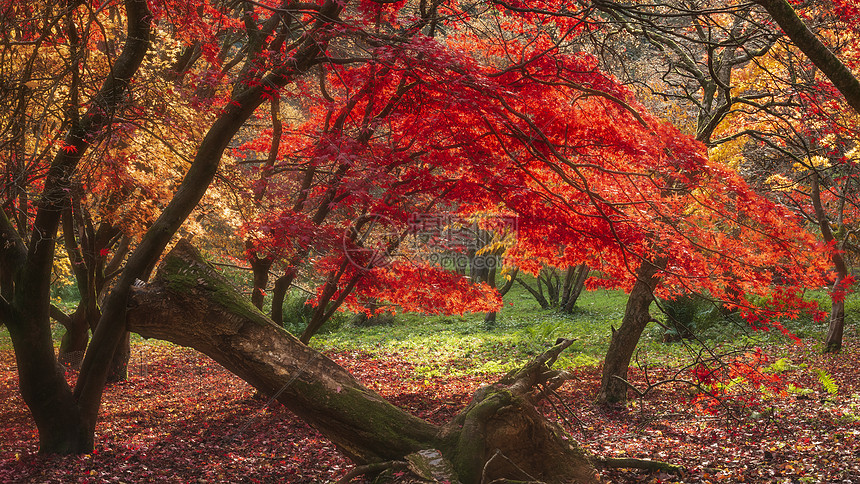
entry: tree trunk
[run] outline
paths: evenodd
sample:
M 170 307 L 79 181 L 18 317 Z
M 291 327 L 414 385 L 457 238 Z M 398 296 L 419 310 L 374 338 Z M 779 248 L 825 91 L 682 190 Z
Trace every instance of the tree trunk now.
M 812 188 L 810 196 L 814 210 L 824 241 L 828 244 L 833 244 L 830 255 L 836 274 L 836 279 L 831 293 L 832 305 L 828 331 L 825 341 L 825 352 L 832 353 L 841 351 L 844 329 L 844 296 L 849 288 L 843 287 L 844 281 L 849 275 L 847 264 L 842 252 L 843 248 L 841 242 L 836 237 L 831 229 L 830 222 L 821 199 L 819 174 L 815 172 L 811 178 Z
M 292 271 L 276 279 L 274 285 L 271 306 L 271 319 L 279 326 L 283 326 L 283 308 L 287 293 L 288 290 L 293 280 Z
M 490 329 L 495 327 L 497 315 L 497 311 L 486 312 L 484 322 L 484 327 Z M 486 282 L 490 287 L 495 289 L 497 286 L 496 282 L 496 278 L 497 272 L 495 266 L 491 272 Z M 500 295 L 504 296 L 504 292 L 503 294 L 500 290 Z
M 63 368 L 56 359 L 54 352 L 50 325 L 40 323 L 48 314 L 43 315 L 32 306 L 25 311 L 17 311 L 13 305 L 11 317 L 15 319 L 15 324 L 7 324 L 15 350 L 20 392 L 30 411 L 38 429 L 40 452 L 66 454 L 91 452 L 93 447 L 93 435 L 82 419 L 71 390 L 66 382 Z M 26 288 L 19 285 L 16 289 L 16 295 Z
M 533 288 L 523 281 L 521 277 L 517 277 L 516 281 L 531 294 L 535 299 L 542 309 L 550 309 L 550 304 L 544 296 L 542 291 L 538 290 L 541 288 L 541 280 L 539 276 L 536 280 L 538 289 Z
M 832 305 L 828 332 L 825 341 L 824 353 L 835 353 L 840 352 L 842 348 L 845 318 L 845 309 L 844 298 L 834 297 L 832 301 Z M 844 291 L 845 289 L 841 287 L 843 283 L 843 276 L 838 275 L 834 284 L 834 291 Z
M 108 375 L 107 382 L 114 383 L 127 380 L 128 376 L 128 364 L 131 356 L 130 345 L 130 333 L 126 331 L 115 351 L 111 361 Z
M 78 119 L 68 119 L 70 126 L 59 150 L 48 168 L 26 252 L 20 251 L 24 244 L 21 238 L 9 239 L 8 220 L 0 215 L 0 231 L 3 235 L 0 257 L 5 269 L 13 274 L 14 286 L 10 301 L 0 300 L 0 313 L 9 330 L 15 352 L 22 398 L 30 410 L 39 432 L 40 453 L 80 453 L 92 451 L 95 419 L 87 419 L 58 367 L 50 329 L 50 285 L 58 228 L 62 212 L 69 202 L 70 180 L 88 147 L 113 123 L 116 111 L 124 105 L 127 88 L 138 69 L 149 47 L 149 38 L 152 16 L 144 0 L 126 0 L 127 36 L 123 51 L 115 60 L 99 91 L 90 98 L 86 113 Z M 82 106 L 69 106 L 76 110 Z
M 65 332 L 62 337 L 58 353 L 58 358 L 59 362 L 70 369 L 79 370 L 89 339 L 89 332 L 90 328 L 86 319 L 83 305 L 79 305 L 75 312 L 70 316 L 63 313 L 60 309 L 55 306 L 51 305 L 50 315 L 52 319 L 58 322 L 65 328 Z
M 565 283 L 564 294 L 561 306 L 563 312 L 570 313 L 572 312 L 578 299 L 582 292 L 590 271 L 587 264 L 583 263 L 577 266 L 569 268 Z
M 658 273 L 667 263 L 666 258 L 659 258 L 655 263 L 644 259 L 637 272 L 637 280 L 630 293 L 620 328 L 616 330 L 612 328 L 611 340 L 604 363 L 601 384 L 598 396 L 598 401 L 605 404 L 626 404 L 628 388 L 626 381 L 630 362 L 639 339 L 647 323 L 653 319 L 649 312 L 650 305 L 654 299 L 653 293 L 658 280 Z
M 402 411 L 362 385 L 345 370 L 274 324 L 248 302 L 186 242 L 181 242 L 165 259 L 157 276 L 151 284 L 134 289 L 130 297 L 127 322 L 129 329 L 144 336 L 163 339 L 194 348 L 208 355 L 264 393 L 272 395 L 333 442 L 341 452 L 358 464 L 396 460 L 420 450 L 437 449 L 451 462 L 461 481 L 466 484 L 485 482 L 498 478 L 541 479 L 547 482 L 598 482 L 588 457 L 559 427 L 546 421 L 534 408 L 532 390 L 539 383 L 558 387 L 565 379 L 565 374 L 548 370 L 558 355 L 571 341 L 558 345 L 522 370 L 476 392 L 471 404 L 449 424 L 438 427 Z M 505 456 L 493 458 L 498 449 Z
M 251 301 L 254 306 L 262 310 L 265 297 L 265 291 L 268 284 L 269 275 L 269 271 L 272 265 L 273 261 L 270 257 L 260 258 L 253 253 L 250 260 L 253 276 L 253 285 Z

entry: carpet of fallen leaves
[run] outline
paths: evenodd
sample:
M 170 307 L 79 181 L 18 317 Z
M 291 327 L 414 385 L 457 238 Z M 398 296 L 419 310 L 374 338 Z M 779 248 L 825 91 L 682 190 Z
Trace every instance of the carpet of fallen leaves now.
M 67 457 L 37 455 L 37 433 L 18 394 L 13 352 L 0 352 L 0 419 L 3 429 L 0 448 L 0 482 L 294 482 L 329 482 L 343 476 L 352 466 L 329 442 L 278 404 L 255 395 L 253 388 L 194 350 L 164 345 L 144 344 L 134 346 L 129 381 L 109 386 L 105 394 L 95 453 L 91 455 Z M 590 367 L 574 370 L 575 379 L 558 392 L 560 397 L 544 404 L 547 415 L 558 420 L 593 453 L 605 457 L 633 457 L 660 460 L 686 467 L 682 476 L 628 469 L 603 469 L 601 473 L 606 482 L 763 482 L 788 483 L 817 482 L 860 483 L 860 398 L 856 371 L 859 354 L 855 341 L 848 341 L 848 348 L 838 355 L 820 355 L 809 344 L 777 349 L 792 365 L 780 375 L 806 393 L 783 395 L 767 402 L 772 411 L 749 413 L 742 420 L 704 413 L 689 404 L 689 390 L 667 386 L 634 401 L 627 409 L 610 411 L 593 404 L 600 370 Z M 367 354 L 341 352 L 328 355 L 395 404 L 432 422 L 443 423 L 465 405 L 474 389 L 499 375 L 444 377 L 427 381 L 413 377 L 412 368 L 397 352 L 372 358 Z M 816 378 L 815 368 L 827 371 L 840 386 L 837 395 L 827 394 Z M 667 369 L 653 368 L 650 376 L 658 376 Z

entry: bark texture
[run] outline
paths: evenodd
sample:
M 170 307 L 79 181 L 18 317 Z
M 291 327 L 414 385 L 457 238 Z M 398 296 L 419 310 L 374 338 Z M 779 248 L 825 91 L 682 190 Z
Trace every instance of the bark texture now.
M 495 385 L 479 389 L 469 406 L 449 424 L 440 428 L 404 412 L 361 384 L 345 370 L 276 325 L 261 313 L 210 266 L 204 262 L 189 244 L 182 242 L 166 257 L 153 283 L 133 289 L 127 313 L 127 328 L 144 336 L 168 340 L 203 352 L 263 392 L 272 395 L 328 438 L 346 455 L 358 464 L 399 460 L 419 450 L 438 449 L 453 465 L 461 482 L 468 484 L 501 478 L 542 480 L 546 482 L 596 482 L 596 474 L 587 455 L 557 426 L 547 421 L 532 405 L 533 388 L 540 384 L 557 385 L 564 381 L 564 374 L 548 370 L 553 361 L 570 342 L 558 345 L 523 369 L 510 375 Z

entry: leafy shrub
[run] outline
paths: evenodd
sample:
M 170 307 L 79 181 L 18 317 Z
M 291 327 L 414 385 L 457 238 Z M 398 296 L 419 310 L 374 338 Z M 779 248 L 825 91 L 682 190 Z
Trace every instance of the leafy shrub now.
M 312 305 L 308 303 L 308 297 L 291 297 L 284 303 L 283 310 L 283 328 L 296 335 L 301 334 L 310 322 L 316 308 Z M 329 332 L 336 331 L 349 322 L 353 314 L 338 311 L 334 313 L 330 319 L 323 324 L 318 333 Z
M 688 339 L 701 335 L 701 333 L 722 323 L 728 322 L 720 310 L 719 305 L 707 298 L 697 294 L 679 295 L 673 299 L 669 299 L 658 301 L 658 306 L 665 315 L 664 340 L 669 341 L 677 341 L 681 339 Z

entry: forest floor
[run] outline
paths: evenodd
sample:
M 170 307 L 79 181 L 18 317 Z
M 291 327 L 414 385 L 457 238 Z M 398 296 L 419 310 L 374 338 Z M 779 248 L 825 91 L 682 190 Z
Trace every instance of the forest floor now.
M 195 350 L 149 342 L 134 344 L 128 381 L 109 386 L 105 394 L 95 453 L 91 455 L 67 457 L 37 455 L 37 434 L 19 394 L 12 350 L 0 350 L 0 483 L 135 482 L 331 482 L 343 476 L 352 466 L 331 444 L 280 405 L 258 397 L 250 386 Z M 810 344 L 765 348 L 771 355 L 772 372 L 781 378 L 791 391 L 781 395 L 764 395 L 764 406 L 732 412 L 731 405 L 710 413 L 691 403 L 690 387 L 669 384 L 636 399 L 624 410 L 606 410 L 592 402 L 599 382 L 599 367 L 586 365 L 571 370 L 575 376 L 544 409 L 549 417 L 557 419 L 594 454 L 604 457 L 633 457 L 665 461 L 687 468 L 681 476 L 630 469 L 605 469 L 600 472 L 606 482 L 689 482 L 860 483 L 860 387 L 856 369 L 860 356 L 859 341 L 851 340 L 840 355 L 822 355 Z M 495 374 L 422 375 L 398 352 L 368 354 L 360 351 L 327 352 L 329 356 L 397 405 L 428 420 L 441 424 L 463 407 L 476 387 L 499 377 Z M 648 371 L 651 381 L 673 375 L 673 369 L 653 367 Z M 819 375 L 830 377 L 837 387 L 823 385 Z M 637 369 L 632 380 L 644 384 L 644 375 Z

